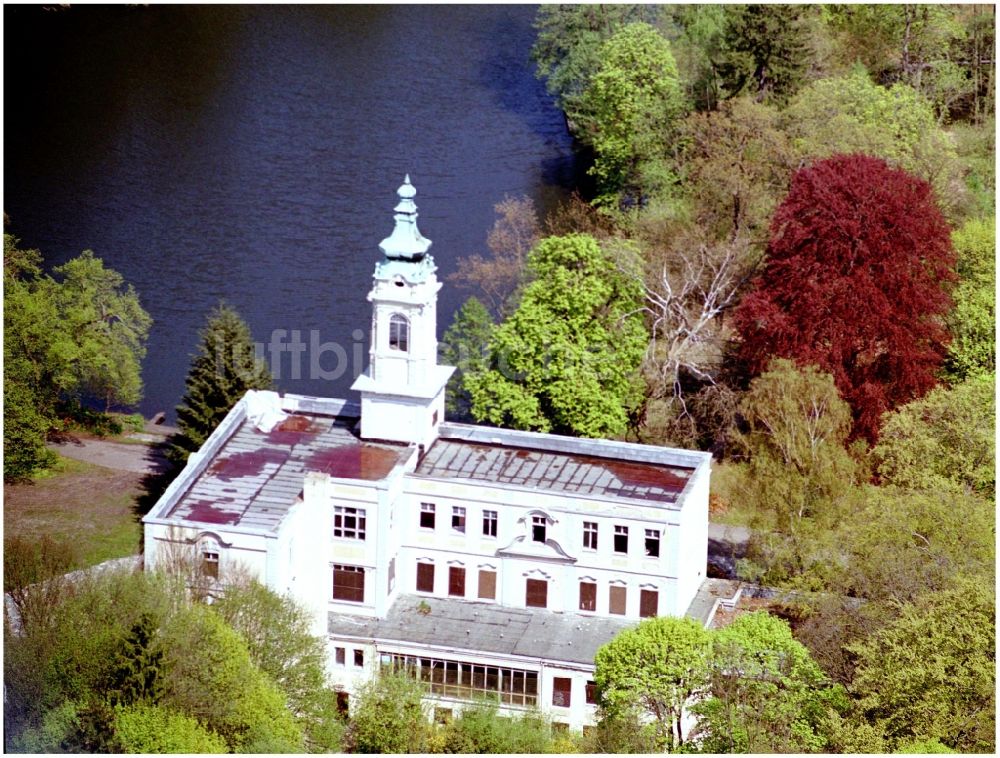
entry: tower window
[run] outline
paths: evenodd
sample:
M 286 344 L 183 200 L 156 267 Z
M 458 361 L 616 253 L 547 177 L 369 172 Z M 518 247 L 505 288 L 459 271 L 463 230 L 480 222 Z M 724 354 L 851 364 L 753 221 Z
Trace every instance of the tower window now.
M 334 506 L 334 537 L 365 540 L 366 522 L 365 510 L 352 507 L 340 506 Z
M 389 345 L 390 349 L 404 352 L 408 352 L 409 332 L 409 322 L 405 317 L 399 314 L 394 314 L 390 317 L 389 330 Z

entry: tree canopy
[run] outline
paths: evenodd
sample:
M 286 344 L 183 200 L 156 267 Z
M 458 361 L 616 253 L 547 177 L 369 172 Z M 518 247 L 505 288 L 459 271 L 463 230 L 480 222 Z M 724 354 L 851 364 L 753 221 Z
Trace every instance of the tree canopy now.
M 655 733 L 658 746 L 672 752 L 684 744 L 687 738 L 683 728 L 683 714 L 703 685 L 707 661 L 710 653 L 710 639 L 708 633 L 699 623 L 689 618 L 659 617 L 643 621 L 638 626 L 625 630 L 598 650 L 595 659 L 595 679 L 602 709 L 612 719 L 627 718 L 635 714 L 652 718 L 649 728 Z
M 872 451 L 876 471 L 883 482 L 909 489 L 947 489 L 951 486 L 960 492 L 972 493 L 991 499 L 995 494 L 995 419 L 995 381 L 991 375 L 973 377 L 953 387 L 938 387 L 922 398 L 901 407 L 884 418 L 879 444 Z
M 516 428 L 596 437 L 623 435 L 631 414 L 638 406 L 642 394 L 636 373 L 645 348 L 645 332 L 639 312 L 639 284 L 621 271 L 591 236 L 572 235 L 543 239 L 530 253 L 527 267 L 533 279 L 526 287 L 517 310 L 492 332 L 488 368 L 467 373 L 464 382 L 472 400 L 472 415 L 482 421 Z
M 995 638 L 996 622 L 993 586 L 976 579 L 957 578 L 952 587 L 926 594 L 901 608 L 897 619 L 868 639 L 852 646 L 860 661 L 851 687 L 864 714 L 893 741 L 936 739 L 960 752 L 993 752 L 995 730 Z
M 764 753 L 819 752 L 827 748 L 825 730 L 827 710 L 835 704 L 846 708 L 846 697 L 842 691 L 830 687 L 826 677 L 803 645 L 794 639 L 787 622 L 762 611 L 739 615 L 730 625 L 712 633 L 712 651 L 707 696 L 692 708 L 698 722 L 695 734 L 700 751 L 716 753 Z
M 794 93 L 803 81 L 810 61 L 810 54 L 805 16 L 815 11 L 808 5 L 768 4 L 732 5 L 727 9 L 719 67 L 721 78 L 727 91 L 733 96 L 749 91 L 757 101 L 773 100 L 781 102 Z
M 630 181 L 634 182 L 637 175 L 646 174 L 646 184 L 665 158 L 674 121 L 680 116 L 684 107 L 677 69 L 668 41 L 650 24 L 636 22 L 623 27 L 602 45 L 599 55 L 600 64 L 589 80 L 572 115 L 585 139 L 594 148 L 595 158 L 591 172 L 597 179 L 599 202 L 611 205 Z
M 946 285 L 954 280 L 954 255 L 946 222 L 934 202 L 930 185 L 873 157 L 854 155 L 827 158 L 795 173 L 789 193 L 775 214 L 765 269 L 733 316 L 743 341 L 739 350 L 751 373 L 758 373 L 772 356 L 793 358 L 831 373 L 842 396 L 851 406 L 854 418 L 853 436 L 876 440 L 882 414 L 929 391 L 945 354 L 947 335 L 942 322 L 951 304 Z
M 952 377 L 959 380 L 972 375 L 995 375 L 996 365 L 996 318 L 995 215 L 987 218 L 970 219 L 953 232 L 953 243 L 956 251 L 959 282 L 953 294 L 955 307 L 948 317 L 948 324 L 952 337 L 946 367 Z
M 55 277 L 42 273 L 40 252 L 21 249 L 18 240 L 5 232 L 4 241 L 4 480 L 21 480 L 46 467 L 53 459 L 43 446 L 48 432 L 60 427 L 63 415 L 78 416 L 82 404 L 99 403 L 104 410 L 138 404 L 142 394 L 141 365 L 151 321 L 133 288 L 116 272 L 106 267 L 90 250 L 54 270 Z

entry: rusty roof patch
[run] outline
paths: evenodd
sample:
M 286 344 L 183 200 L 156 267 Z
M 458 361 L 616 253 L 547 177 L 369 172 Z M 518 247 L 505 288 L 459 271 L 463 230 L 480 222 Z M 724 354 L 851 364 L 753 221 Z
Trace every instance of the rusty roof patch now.
M 303 462 L 307 470 L 326 473 L 333 477 L 368 480 L 379 480 L 385 478 L 398 461 L 398 451 L 384 448 L 374 445 L 364 443 L 353 445 L 320 449 L 315 452 Z
M 416 474 L 430 477 L 457 478 L 493 483 L 547 489 L 584 495 L 634 499 L 665 503 L 675 503 L 690 479 L 694 469 L 688 467 L 537 449 L 529 449 L 500 445 L 487 445 L 455 440 L 438 439 L 417 466 Z
M 267 530 L 276 528 L 294 503 L 301 497 L 305 475 L 312 471 L 324 472 L 336 477 L 370 481 L 384 479 L 407 453 L 407 447 L 363 442 L 352 433 L 357 419 L 294 412 L 270 433 L 262 433 L 245 419 L 226 440 L 204 472 L 197 476 L 169 511 L 168 518 L 197 523 L 239 525 Z

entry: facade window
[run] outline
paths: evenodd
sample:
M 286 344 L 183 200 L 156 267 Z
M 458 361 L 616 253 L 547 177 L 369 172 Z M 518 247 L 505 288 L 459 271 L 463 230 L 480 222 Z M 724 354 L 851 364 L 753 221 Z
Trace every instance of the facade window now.
M 417 563 L 416 590 L 422 592 L 427 592 L 432 593 L 434 590 L 434 563 Z
M 598 545 L 598 524 L 595 522 L 584 522 L 583 527 L 583 545 L 585 549 L 596 550 Z
M 609 613 L 616 615 L 626 615 L 626 610 L 627 591 L 625 586 L 611 585 L 609 593 Z
M 614 530 L 614 551 L 617 553 L 628 553 L 628 527 L 621 525 L 615 525 Z
M 431 694 L 471 701 L 480 700 L 484 694 L 504 705 L 525 706 L 538 706 L 538 672 L 476 664 L 471 662 L 399 655 L 392 655 L 392 665 L 395 670 L 405 672 L 413 678 L 426 683 Z
M 498 516 L 497 511 L 485 510 L 483 512 L 483 536 L 492 537 L 497 537 L 497 530 Z
M 595 681 L 587 681 L 585 689 L 585 702 L 588 704 L 597 704 L 597 689 Z
M 535 542 L 539 542 L 544 543 L 546 539 L 546 518 L 543 516 L 532 516 L 532 540 Z
M 341 666 L 346 665 L 346 649 L 343 647 L 335 647 L 335 660 L 336 664 Z
M 548 582 L 543 580 L 527 579 L 526 584 L 526 606 L 530 607 L 547 608 L 547 590 Z
M 478 574 L 478 598 L 494 600 L 496 596 L 496 571 L 481 569 Z
M 219 579 L 219 552 L 212 550 L 202 550 L 201 571 L 202 576 Z
M 453 506 L 452 511 L 452 520 L 451 525 L 454 530 L 464 533 L 466 525 L 466 509 L 463 507 Z
M 395 582 L 395 565 L 396 561 L 395 556 L 389 561 L 388 572 L 388 589 L 387 591 L 389 595 L 393 591 Z
M 572 678 L 555 677 L 553 680 L 553 688 L 552 705 L 563 707 L 571 707 L 571 692 Z
M 652 529 L 645 529 L 645 554 L 649 557 L 659 557 L 660 553 L 660 534 L 658 530 Z
M 597 587 L 596 583 L 586 582 L 581 582 L 579 586 L 579 609 L 587 611 L 595 611 L 596 607 Z
M 364 602 L 364 591 L 365 571 L 363 567 L 340 565 L 335 565 L 333 576 L 333 599 L 354 602 Z
M 342 506 L 334 506 L 334 537 L 365 540 L 366 518 L 364 509 Z
M 364 651 L 361 649 L 354 649 L 353 654 L 353 661 L 355 667 L 364 667 Z
M 396 350 L 404 352 L 408 352 L 409 330 L 409 323 L 407 319 L 400 314 L 394 314 L 390 317 L 389 330 L 389 346 L 391 350 Z
M 420 522 L 420 528 L 433 529 L 435 528 L 435 503 L 421 503 Z
M 657 616 L 658 610 L 658 591 L 642 589 L 640 592 L 640 609 L 639 616 L 645 618 Z
M 450 596 L 465 597 L 465 567 L 450 566 L 449 569 L 449 584 L 448 593 Z

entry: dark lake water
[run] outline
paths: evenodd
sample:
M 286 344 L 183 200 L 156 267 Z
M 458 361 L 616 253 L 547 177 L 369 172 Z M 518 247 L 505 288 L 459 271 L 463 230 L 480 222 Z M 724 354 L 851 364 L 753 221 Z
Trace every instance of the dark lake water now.
M 366 354 L 370 310 L 366 300 L 380 240 L 391 232 L 395 191 L 408 171 L 417 189 L 421 232 L 431 240 L 441 279 L 454 270 L 457 257 L 485 250 L 485 236 L 495 217 L 492 206 L 506 195 L 529 195 L 544 213 L 573 187 L 577 167 L 561 114 L 553 106 L 529 59 L 534 6 L 230 6 L 76 7 L 60 11 L 4 6 L 4 206 L 10 229 L 25 245 L 39 248 L 53 267 L 89 248 L 133 284 L 154 321 L 144 366 L 145 394 L 141 412 L 174 411 L 206 313 L 223 297 L 243 314 L 258 341 L 267 342 L 274 330 L 299 331 L 303 341 L 339 342 L 348 356 Z M 292 378 L 292 357 L 286 354 L 280 365 L 280 390 L 343 397 L 362 366 L 349 360 L 340 379 L 309 378 L 309 353 L 301 357 L 301 378 Z M 446 283 L 439 299 L 439 337 L 467 294 Z M 330 350 L 318 360 L 327 374 L 337 368 L 338 355 Z

